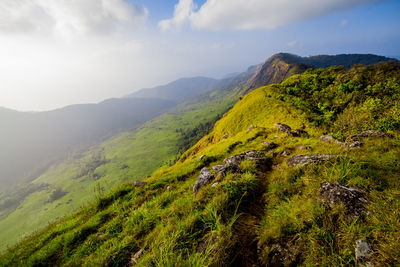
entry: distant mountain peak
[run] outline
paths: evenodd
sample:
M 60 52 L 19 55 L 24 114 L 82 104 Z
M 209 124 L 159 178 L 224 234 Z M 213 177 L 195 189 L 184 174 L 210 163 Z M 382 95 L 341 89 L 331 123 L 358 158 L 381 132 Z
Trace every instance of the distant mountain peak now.
M 270 84 L 279 83 L 292 75 L 301 73 L 310 68 L 320 68 L 332 66 L 334 65 L 343 66 L 347 69 L 356 64 L 370 65 L 385 61 L 394 60 L 394 59 L 382 56 L 371 54 L 349 54 L 327 55 L 319 55 L 306 57 L 302 57 L 294 54 L 286 53 L 281 52 L 273 55 L 266 60 L 264 64 L 259 65 L 253 76 L 248 83 L 249 89 L 254 89 L 258 87 Z

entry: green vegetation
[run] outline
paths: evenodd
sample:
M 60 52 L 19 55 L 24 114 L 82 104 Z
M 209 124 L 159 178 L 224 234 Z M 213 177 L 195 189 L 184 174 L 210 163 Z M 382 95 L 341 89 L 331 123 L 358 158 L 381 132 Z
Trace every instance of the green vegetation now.
M 373 244 L 374 253 L 370 261 L 378 266 L 400 264 L 400 216 L 400 141 L 398 119 L 400 91 L 400 68 L 398 64 L 383 63 L 373 66 L 356 66 L 348 70 L 338 67 L 314 70 L 291 77 L 281 84 L 262 87 L 248 94 L 216 123 L 213 131 L 184 153 L 174 165 L 163 167 L 146 179 L 147 185 L 137 188 L 131 183 L 123 184 L 104 194 L 100 185 L 96 193 L 96 199 L 76 213 L 52 224 L 42 231 L 28 237 L 0 257 L 0 266 L 21 265 L 33 266 L 56 265 L 123 266 L 136 262 L 140 266 L 215 266 L 265 264 L 271 263 L 271 253 L 278 243 L 293 258 L 291 263 L 306 266 L 338 266 L 357 265 L 354 249 L 355 241 L 362 238 Z M 339 205 L 331 209 L 322 204 L 319 196 L 320 182 L 337 182 L 367 191 L 367 215 L 362 219 L 348 219 L 345 206 Z M 130 137 L 121 136 L 102 145 L 104 158 L 108 162 L 96 168 L 93 173 L 99 174 L 99 180 L 130 174 L 131 166 L 144 155 L 134 156 L 129 152 L 139 135 Z M 241 173 L 228 172 L 225 176 L 217 175 L 213 181 L 201 188 L 194 197 L 192 189 L 202 168 L 220 164 L 226 158 L 250 150 L 263 151 L 268 164 L 261 166 L 250 160 L 240 162 Z M 366 138 L 363 148 L 347 149 L 334 143 L 322 143 L 318 137 L 328 132 L 341 139 L 365 129 L 390 131 L 391 137 Z M 341 155 L 337 160 L 292 168 L 287 165 L 283 151 L 288 151 L 293 155 L 300 154 L 323 153 Z M 167 131 L 154 132 L 145 130 L 157 125 L 155 119 L 139 131 L 148 142 L 141 148 L 152 151 L 152 143 L 165 142 L 163 133 L 168 133 L 183 145 L 187 145 L 179 138 L 185 130 L 179 122 Z M 306 137 L 292 137 L 275 129 L 273 125 L 278 122 L 286 123 L 293 128 L 302 128 L 310 134 Z M 204 116 L 219 113 L 196 110 L 184 116 Z M 169 113 L 158 127 L 167 127 L 168 117 L 177 115 Z M 276 148 L 263 144 L 266 140 L 276 143 Z M 142 257 L 133 256 L 142 249 Z M 46 183 L 43 176 L 38 182 Z M 56 187 L 68 192 L 66 188 Z
M 193 145 L 202 137 L 210 131 L 216 120 L 237 101 L 240 88 L 227 87 L 231 90 L 222 89 L 201 96 L 179 106 L 174 110 L 146 123 L 135 131 L 123 133 L 91 148 L 87 152 L 74 154 L 67 160 L 52 167 L 16 193 L 0 199 L 0 228 L 8 230 L 0 232 L 0 251 L 14 244 L 24 236 L 31 234 L 35 230 L 40 229 L 50 221 L 57 220 L 87 204 L 94 199 L 94 188 L 97 194 L 104 194 L 117 185 L 124 182 L 133 181 L 150 175 L 160 167 L 173 165 L 184 151 Z M 236 82 L 230 85 L 235 86 Z

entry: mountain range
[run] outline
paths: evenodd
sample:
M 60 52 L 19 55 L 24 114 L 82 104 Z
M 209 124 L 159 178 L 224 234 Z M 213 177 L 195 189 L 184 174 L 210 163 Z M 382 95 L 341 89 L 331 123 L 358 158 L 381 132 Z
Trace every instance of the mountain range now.
M 313 68 L 335 65 L 342 65 L 347 69 L 354 64 L 374 64 L 381 61 L 391 61 L 387 58 L 371 55 L 348 55 L 304 57 L 281 53 L 270 58 L 263 64 L 250 67 L 247 71 L 221 80 L 200 77 L 180 79 L 167 85 L 139 91 L 120 99 L 108 100 L 96 105 L 85 105 L 73 106 L 50 112 L 29 114 L 6 110 L 0 111 L 6 130 L 1 139 L 10 154 L 3 154 L 3 170 L 11 170 L 8 175 L 1 175 L 3 181 L 2 188 L 9 188 L 14 184 L 14 189 L 0 195 L 0 229 L 8 229 L 0 232 L 0 237 L 3 241 L 2 248 L 14 244 L 22 237 L 28 235 L 49 221 L 57 220 L 95 199 L 107 199 L 103 195 L 122 182 L 131 182 L 148 176 L 161 167 L 178 166 L 190 155 L 201 156 L 195 147 L 201 147 L 202 142 L 208 145 L 223 140 L 239 131 L 238 127 L 259 127 L 251 114 L 247 112 L 240 115 L 240 103 L 251 104 L 251 92 L 262 85 L 279 84 L 293 75 L 311 72 Z M 216 126 L 227 120 L 224 114 L 229 110 L 242 98 L 247 99 L 236 105 L 235 121 L 224 127 L 225 131 L 215 131 Z M 229 154 L 246 141 L 239 137 L 236 141 L 230 139 Z M 214 129 L 214 134 L 205 139 L 205 136 Z M 19 162 L 20 166 L 12 166 L 11 162 Z M 154 177 L 159 177 L 163 171 L 159 171 Z M 294 125 L 302 124 L 294 119 Z M 214 127 L 214 122 L 223 119 Z M 321 103 L 320 112 L 325 111 Z M 179 170 L 184 177 L 185 170 Z M 318 128 L 316 132 L 323 131 Z M 163 184 L 161 177 L 159 183 Z

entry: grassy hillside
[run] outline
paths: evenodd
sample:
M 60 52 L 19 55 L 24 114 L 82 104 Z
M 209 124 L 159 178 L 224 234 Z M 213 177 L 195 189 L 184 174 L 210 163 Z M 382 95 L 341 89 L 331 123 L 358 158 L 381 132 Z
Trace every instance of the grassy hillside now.
M 41 228 L 49 222 L 60 218 L 93 200 L 97 195 L 108 191 L 112 188 L 121 183 L 138 179 L 149 175 L 161 166 L 173 164 L 183 152 L 211 130 L 214 123 L 224 113 L 237 101 L 241 87 L 252 73 L 248 72 L 228 81 L 216 91 L 204 94 L 181 105 L 172 111 L 156 118 L 146 123 L 135 131 L 122 133 L 98 145 L 94 146 L 86 152 L 72 154 L 69 159 L 53 166 L 30 183 L 20 187 L 18 190 L 0 198 L 0 245 L 0 250 L 4 250 L 9 245 L 13 245 L 24 236 L 36 230 Z
M 68 153 L 80 147 L 88 147 L 122 131 L 134 129 L 147 121 L 156 117 L 175 106 L 175 102 L 159 99 L 131 99 L 110 99 L 97 104 L 88 104 L 74 105 L 55 110 L 43 112 L 20 112 L 0 109 L 0 122 L 2 129 L 0 133 L 0 192 L 8 192 L 16 185 L 33 180 L 51 165 L 65 158 Z
M 146 185 L 128 183 L 117 187 L 107 194 L 99 192 L 96 200 L 76 213 L 49 226 L 44 230 L 26 239 L 0 257 L 0 265 L 52 266 L 57 265 L 124 266 L 128 265 L 151 266 L 250 266 L 277 265 L 332 266 L 364 264 L 370 262 L 378 266 L 400 264 L 400 248 L 398 240 L 400 225 L 400 171 L 398 162 L 400 157 L 399 115 L 400 109 L 400 65 L 383 63 L 373 66 L 356 66 L 349 70 L 339 67 L 315 70 L 291 77 L 281 84 L 262 87 L 248 94 L 215 124 L 213 131 L 184 153 L 175 165 L 162 168 L 144 181 Z M 352 205 L 334 194 L 328 203 L 323 188 L 324 182 L 338 182 L 342 191 L 363 194 L 362 198 L 351 197 Z M 304 155 L 325 154 L 338 156 L 329 160 L 321 157 L 312 164 L 293 167 L 294 158 Z M 225 158 L 239 154 L 238 166 L 228 170 L 224 175 L 215 173 L 211 167 L 224 163 Z M 193 187 L 203 167 L 209 167 L 215 176 L 194 195 Z M 273 127 L 278 121 L 302 130 L 285 132 Z M 366 241 L 368 250 L 363 260 L 354 245 Z M 322 142 L 320 136 L 329 133 L 337 138 L 336 142 Z M 358 133 L 364 130 L 379 130 L 383 132 L 368 132 L 369 137 Z M 255 150 L 251 156 L 243 152 Z

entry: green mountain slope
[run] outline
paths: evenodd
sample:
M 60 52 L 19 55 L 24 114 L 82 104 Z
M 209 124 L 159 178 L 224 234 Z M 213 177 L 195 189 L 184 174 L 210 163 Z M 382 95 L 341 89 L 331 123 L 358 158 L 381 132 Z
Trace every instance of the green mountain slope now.
M 12 187 L 24 182 L 28 182 L 35 178 L 54 163 L 64 158 L 68 152 L 95 144 L 119 132 L 134 129 L 145 122 L 160 115 L 167 110 L 175 106 L 176 102 L 160 99 L 135 99 L 109 99 L 97 104 L 88 104 L 74 105 L 51 111 L 31 113 L 27 112 L 20 112 L 0 109 L 0 122 L 2 129 L 0 133 L 0 192 L 9 191 Z
M 400 248 L 398 240 L 400 225 L 398 210 L 400 206 L 400 171 L 398 162 L 400 157 L 399 117 L 400 107 L 400 65 L 396 63 L 382 63 L 374 66 L 357 66 L 347 70 L 341 67 L 313 70 L 293 76 L 282 83 L 259 88 L 248 94 L 217 122 L 212 132 L 183 154 L 175 165 L 162 168 L 144 181 L 148 184 L 132 183 L 121 185 L 106 195 L 99 194 L 95 202 L 76 213 L 51 225 L 44 230 L 26 239 L 0 257 L 0 265 L 52 266 L 57 265 L 124 266 L 128 265 L 151 266 L 225 266 L 302 265 L 306 266 L 325 265 L 334 266 L 363 264 L 370 262 L 378 266 L 400 264 Z M 193 188 L 202 172 L 205 186 L 196 186 L 197 193 L 193 195 Z M 299 130 L 291 130 L 277 123 L 284 123 Z M 319 137 L 329 132 L 332 136 Z
M 0 197 L 0 239 L 4 242 L 0 242 L 0 250 L 38 229 L 49 222 L 60 218 L 84 205 L 98 194 L 107 192 L 121 182 L 132 181 L 149 175 L 161 166 L 173 164 L 185 150 L 191 146 L 212 128 L 213 123 L 243 95 L 247 93 L 254 77 L 260 80 L 259 70 L 271 68 L 273 72 L 266 76 L 261 76 L 269 83 L 279 83 L 288 76 L 303 71 L 293 59 L 285 57 L 286 54 L 277 54 L 267 61 L 262 68 L 250 67 L 246 72 L 217 82 L 216 89 L 192 99 L 181 105 L 173 111 L 159 117 L 147 123 L 134 132 L 125 132 L 102 143 L 93 147 L 85 152 L 70 155 L 69 159 L 51 167 L 38 177 L 28 184 L 24 184 L 8 194 Z M 297 71 L 289 73 L 279 68 L 283 65 Z M 195 79 L 184 79 L 183 84 Z M 172 87 L 167 86 L 167 90 L 174 91 Z
M 0 198 L 0 240 L 0 250 L 16 242 L 23 237 L 42 227 L 49 222 L 60 218 L 93 200 L 98 193 L 107 192 L 112 188 L 123 182 L 132 181 L 149 175 L 157 169 L 164 165 L 173 164 L 185 150 L 210 131 L 215 121 L 232 106 L 238 99 L 239 92 L 253 73 L 253 68 L 247 72 L 221 82 L 217 90 L 203 94 L 179 106 L 173 110 L 150 121 L 132 132 L 124 132 L 97 145 L 85 152 L 72 154 L 67 160 L 53 166 L 31 182 Z
M 172 82 L 165 85 L 155 87 L 151 88 L 142 89 L 126 96 L 126 97 L 147 98 L 160 98 L 180 102 L 182 102 L 191 98 L 199 95 L 206 92 L 217 88 L 219 84 L 224 83 L 224 80 L 218 80 L 210 78 L 204 77 L 193 77 L 191 78 L 182 78 Z

